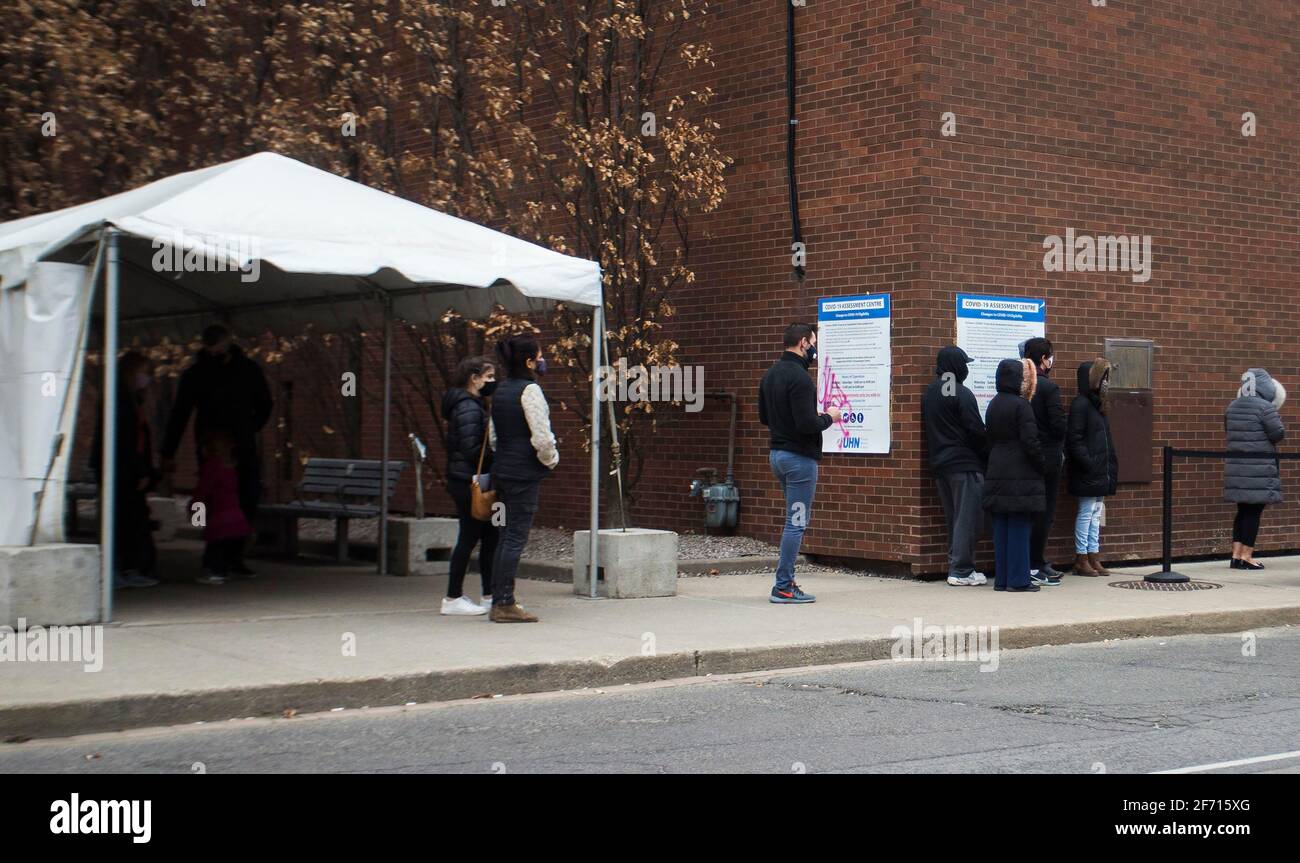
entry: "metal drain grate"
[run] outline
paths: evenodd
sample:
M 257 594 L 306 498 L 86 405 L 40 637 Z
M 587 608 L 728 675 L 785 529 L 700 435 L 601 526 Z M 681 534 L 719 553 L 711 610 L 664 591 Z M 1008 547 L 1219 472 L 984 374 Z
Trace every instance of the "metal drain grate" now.
M 1143 580 L 1111 582 L 1108 586 L 1123 589 L 1159 591 L 1191 591 L 1221 589 L 1221 584 L 1199 581 L 1192 581 L 1177 583 L 1150 582 Z

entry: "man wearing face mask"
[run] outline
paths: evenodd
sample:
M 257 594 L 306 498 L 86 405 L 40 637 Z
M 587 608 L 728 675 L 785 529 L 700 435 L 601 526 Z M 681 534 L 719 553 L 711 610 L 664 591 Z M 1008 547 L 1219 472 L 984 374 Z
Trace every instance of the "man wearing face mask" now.
M 785 330 L 783 354 L 764 375 L 760 384 L 758 405 L 760 421 L 770 429 L 769 465 L 781 484 L 785 500 L 785 519 L 774 586 L 769 597 L 771 603 L 799 604 L 815 602 L 815 597 L 803 591 L 794 581 L 794 566 L 810 516 L 822 450 L 822 432 L 841 419 L 841 411 L 832 405 L 822 414 L 818 409 L 816 389 L 807 371 L 816 356 L 817 332 L 810 324 L 794 323 Z
M 1059 386 L 1049 378 L 1054 362 L 1053 345 L 1047 338 L 1033 338 L 1024 344 L 1023 356 L 1035 364 L 1037 371 L 1037 388 L 1031 403 L 1038 428 L 1040 445 L 1046 466 L 1044 474 L 1046 509 L 1035 514 L 1032 527 L 1030 549 L 1031 581 L 1036 584 L 1053 586 L 1059 584 L 1061 573 L 1045 560 L 1045 547 L 1053 521 L 1064 458 L 1064 447 L 1067 428 L 1067 418 L 1061 403 Z

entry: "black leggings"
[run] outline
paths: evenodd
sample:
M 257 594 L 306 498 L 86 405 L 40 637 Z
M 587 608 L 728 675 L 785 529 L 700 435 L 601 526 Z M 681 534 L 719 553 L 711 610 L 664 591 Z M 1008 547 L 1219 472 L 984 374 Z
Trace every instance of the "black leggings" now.
M 463 591 L 463 584 L 472 550 L 481 542 L 479 563 L 483 596 L 491 596 L 494 557 L 498 543 L 499 529 L 491 523 L 472 518 L 470 481 L 448 478 L 448 489 L 457 509 L 459 524 L 457 542 L 451 556 L 447 598 L 452 599 L 460 597 Z
M 1254 504 L 1238 503 L 1237 512 L 1233 524 L 1233 542 L 1253 548 L 1257 539 L 1261 519 L 1265 504 Z

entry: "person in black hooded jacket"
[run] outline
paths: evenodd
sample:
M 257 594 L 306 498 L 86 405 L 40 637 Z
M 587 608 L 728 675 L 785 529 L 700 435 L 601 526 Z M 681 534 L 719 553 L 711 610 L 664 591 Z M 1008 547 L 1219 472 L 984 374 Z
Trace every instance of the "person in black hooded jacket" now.
M 936 376 L 924 392 L 922 400 L 922 418 L 929 455 L 929 461 L 945 516 L 949 545 L 948 584 L 955 586 L 985 585 L 987 578 L 975 570 L 974 551 L 984 529 L 984 515 L 981 505 L 988 444 L 986 430 L 974 394 L 964 384 L 971 359 L 960 347 L 948 346 L 939 351 L 936 363 Z
M 1067 429 L 1067 417 L 1061 403 L 1060 388 L 1049 377 L 1054 364 L 1054 350 L 1050 340 L 1040 337 L 1027 340 L 1023 355 L 1034 363 L 1037 375 L 1035 393 L 1031 403 L 1038 427 L 1045 465 L 1044 481 L 1046 497 L 1044 511 L 1035 515 L 1031 538 L 1031 575 L 1041 574 L 1047 579 L 1059 579 L 1061 574 L 1046 560 L 1045 551 L 1054 517 L 1064 459 L 1064 445 Z
M 1115 495 L 1117 488 L 1118 462 L 1107 415 L 1110 363 L 1103 358 L 1081 363 L 1077 372 L 1078 392 L 1071 404 L 1067 429 L 1068 491 L 1078 499 L 1078 511 L 1075 524 L 1076 557 L 1073 569 L 1074 574 L 1094 577 L 1110 575 L 1099 559 L 1100 529 L 1105 497 Z
M 481 615 L 490 612 L 492 592 L 493 562 L 499 535 L 497 525 L 473 518 L 471 506 L 471 480 L 475 474 L 491 472 L 492 450 L 486 445 L 488 414 L 483 401 L 496 389 L 495 366 L 487 356 L 465 358 L 457 367 L 454 386 L 445 391 L 440 411 L 446 423 L 447 487 L 456 507 L 459 524 L 457 540 L 451 556 L 447 594 L 442 601 L 441 615 Z M 470 556 L 480 542 L 481 601 L 477 605 L 463 595 L 463 584 Z
M 1031 404 L 1036 387 L 1036 366 L 1029 360 L 1004 359 L 999 363 L 996 373 L 996 393 L 985 414 L 991 447 L 984 487 L 984 507 L 993 514 L 996 563 L 995 590 L 1017 592 L 1036 591 L 1040 588 L 1030 578 L 1029 547 L 1033 515 L 1046 507 L 1043 477 L 1045 466 L 1036 419 Z

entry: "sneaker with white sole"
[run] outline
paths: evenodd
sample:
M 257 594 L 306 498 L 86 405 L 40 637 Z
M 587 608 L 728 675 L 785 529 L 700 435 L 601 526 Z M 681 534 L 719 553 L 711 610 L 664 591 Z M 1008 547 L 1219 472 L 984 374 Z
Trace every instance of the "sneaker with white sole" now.
M 485 613 L 489 613 L 492 606 L 492 599 L 491 595 L 486 595 L 480 598 L 479 606 L 484 610 Z
M 442 598 L 440 614 L 451 616 L 479 616 L 488 612 L 484 608 L 462 595 L 454 599 Z
M 224 585 L 227 580 L 225 577 L 209 571 L 204 571 L 204 573 L 194 579 L 194 583 L 202 585 Z
M 976 580 L 973 575 L 963 577 L 953 576 L 948 576 L 947 583 L 952 586 L 976 586 L 982 582 Z
M 973 579 L 976 586 L 987 584 L 987 578 L 982 572 L 974 571 L 968 576 Z

